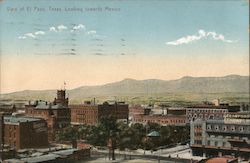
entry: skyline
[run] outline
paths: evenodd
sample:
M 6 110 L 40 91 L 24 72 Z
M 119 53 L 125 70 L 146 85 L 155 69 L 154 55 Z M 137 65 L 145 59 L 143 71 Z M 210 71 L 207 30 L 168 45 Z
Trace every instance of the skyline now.
M 4 93 L 29 89 L 55 89 L 65 81 L 70 89 L 85 85 L 98 85 L 121 80 L 125 78 L 131 78 L 140 80 L 153 78 L 165 80 L 171 80 L 180 78 L 184 76 L 223 76 L 232 74 L 249 75 L 249 28 L 248 19 L 249 1 L 194 1 L 190 3 L 186 1 L 157 1 L 157 3 L 146 1 L 142 6 L 141 1 L 96 1 L 68 1 L 64 0 L 59 5 L 52 1 L 48 5 L 47 0 L 43 1 L 37 0 L 36 3 L 28 0 L 14 1 L 5 0 L 1 4 L 1 15 L 5 16 L 0 20 L 2 25 L 1 30 L 1 81 L 0 92 Z

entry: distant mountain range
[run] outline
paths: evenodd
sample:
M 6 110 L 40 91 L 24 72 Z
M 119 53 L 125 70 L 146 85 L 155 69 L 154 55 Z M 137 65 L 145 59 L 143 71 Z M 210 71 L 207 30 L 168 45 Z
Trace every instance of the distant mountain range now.
M 180 79 L 167 81 L 163 80 L 153 79 L 143 80 L 125 79 L 121 81 L 97 86 L 84 86 L 73 89 L 67 91 L 71 99 L 78 98 L 83 98 L 97 96 L 111 96 L 130 95 L 141 94 L 148 95 L 146 94 L 172 93 L 190 92 L 191 93 L 210 93 L 241 92 L 249 92 L 249 76 L 229 75 L 230 76 L 218 77 L 191 77 L 187 76 Z M 16 92 L 0 95 L 4 98 L 18 98 L 33 99 L 37 97 L 41 99 L 45 98 L 54 98 L 57 90 L 26 90 L 24 91 Z

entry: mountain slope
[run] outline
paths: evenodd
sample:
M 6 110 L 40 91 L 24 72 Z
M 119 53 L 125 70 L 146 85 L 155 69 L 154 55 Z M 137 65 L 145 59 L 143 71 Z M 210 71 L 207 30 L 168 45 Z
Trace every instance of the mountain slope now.
M 184 77 L 180 79 L 176 80 L 171 80 L 167 81 L 154 79 L 144 80 L 125 79 L 121 81 L 107 84 L 98 86 L 84 86 L 69 90 L 67 92 L 70 96 L 71 99 L 78 98 L 94 96 L 116 96 L 123 95 L 146 94 L 152 94 L 172 92 L 176 92 L 211 93 L 238 92 L 249 92 L 249 76 L 229 75 L 230 76 L 218 77 Z M 13 97 L 17 98 L 28 97 L 47 97 L 51 99 L 55 97 L 55 90 L 34 91 L 30 90 L 31 91 L 24 91 L 5 94 L 0 95 L 4 98 L 9 98 Z

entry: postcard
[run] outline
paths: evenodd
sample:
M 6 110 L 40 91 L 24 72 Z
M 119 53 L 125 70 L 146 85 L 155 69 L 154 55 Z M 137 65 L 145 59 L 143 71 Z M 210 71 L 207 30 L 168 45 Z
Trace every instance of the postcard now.
M 202 0 L 91 0 L 0 0 L 0 7 L 0 114 L 0 140 L 1 162 L 58 162 L 62 161 L 75 162 L 139 162 L 214 162 L 247 162 L 250 158 L 250 145 L 249 46 L 249 0 Z

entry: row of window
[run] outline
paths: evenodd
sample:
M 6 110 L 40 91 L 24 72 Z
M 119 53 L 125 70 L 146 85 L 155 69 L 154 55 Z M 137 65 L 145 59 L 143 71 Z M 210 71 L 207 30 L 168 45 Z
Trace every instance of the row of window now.
M 184 120 L 153 120 L 139 119 L 134 119 L 134 121 L 139 122 L 146 122 L 159 123 L 168 124 L 171 123 L 169 124 L 176 123 L 186 123 L 186 121 Z
M 219 125 L 207 125 L 207 130 L 223 131 L 237 131 L 241 132 L 248 131 L 250 132 L 250 127 L 248 126 L 249 127 L 245 126 L 236 126 L 238 127 L 234 126 L 230 126 L 224 125 L 223 126 Z
M 201 137 L 202 135 L 202 133 L 200 132 L 196 132 L 193 134 L 197 137 Z
M 225 109 L 187 109 L 187 113 L 225 113 L 228 111 Z
M 194 140 L 194 144 L 202 145 L 202 140 Z
M 209 119 L 213 119 L 214 117 L 219 118 L 223 118 L 223 115 L 221 114 L 188 114 L 189 119 L 190 118 L 195 117 L 193 118 L 197 118 L 204 119 L 202 118 Z
M 92 113 L 93 114 L 98 112 L 94 110 L 76 110 L 73 112 L 77 114 L 86 113 L 84 114 L 88 113 L 88 114 Z
M 214 141 L 214 143 L 212 143 L 209 139 L 207 142 L 208 147 L 209 146 L 214 146 L 218 147 L 219 146 L 219 142 L 218 141 Z M 226 142 L 222 142 L 221 146 L 222 144 L 222 147 L 226 147 L 227 143 Z

